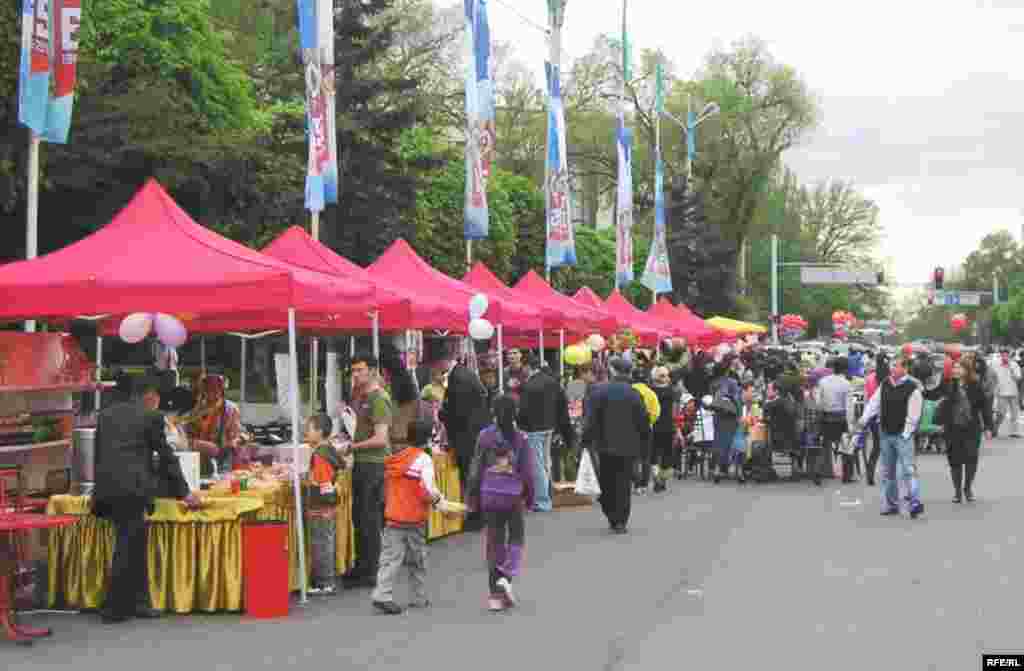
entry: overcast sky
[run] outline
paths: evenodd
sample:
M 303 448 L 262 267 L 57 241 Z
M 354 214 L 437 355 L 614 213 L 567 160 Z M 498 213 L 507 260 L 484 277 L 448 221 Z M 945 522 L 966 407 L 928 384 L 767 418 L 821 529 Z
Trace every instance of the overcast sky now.
M 989 232 L 1007 228 L 1019 240 L 1024 219 L 1024 186 L 1018 176 L 1024 131 L 1024 0 L 867 0 L 839 3 L 806 0 L 679 2 L 629 0 L 630 36 L 636 48 L 661 48 L 675 64 L 680 76 L 691 76 L 711 49 L 752 33 L 766 41 L 776 58 L 796 68 L 821 99 L 824 119 L 820 130 L 783 158 L 806 182 L 831 177 L 849 179 L 879 205 L 886 234 L 881 255 L 894 258 L 898 282 L 925 282 L 936 265 L 956 265 Z M 521 17 L 546 24 L 546 0 L 489 0 L 493 40 L 512 41 L 524 62 L 536 58 L 538 78 L 546 51 L 544 35 Z M 574 58 L 586 53 L 598 33 L 617 33 L 621 22 L 621 0 L 568 0 L 563 38 L 565 53 Z

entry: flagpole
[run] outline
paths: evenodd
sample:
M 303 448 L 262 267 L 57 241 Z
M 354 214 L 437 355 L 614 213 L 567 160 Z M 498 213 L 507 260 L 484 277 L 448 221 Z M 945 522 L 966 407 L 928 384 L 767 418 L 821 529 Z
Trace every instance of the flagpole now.
M 310 388 L 310 415 L 317 414 L 319 408 L 317 401 L 318 389 L 319 347 L 319 342 L 318 338 L 314 336 L 311 340 Z M 320 238 L 319 234 L 320 212 L 314 209 L 311 213 L 311 235 L 314 240 L 319 242 Z
M 38 217 L 39 183 L 40 136 L 30 129 L 28 164 L 28 178 L 26 220 L 26 259 L 35 259 L 38 254 Z M 36 332 L 36 320 L 27 320 L 25 324 L 25 332 Z
M 656 100 L 655 105 L 655 170 L 657 170 L 661 160 L 661 111 L 658 107 L 661 101 Z M 652 306 L 657 303 L 657 286 L 652 289 Z M 655 234 L 652 240 L 652 245 L 657 244 L 657 221 L 655 221 Z M 660 85 L 660 69 L 658 72 L 659 80 L 656 85 Z M 655 194 L 656 199 L 663 194 Z M 655 217 L 657 220 L 657 209 L 656 207 Z M 660 68 L 660 62 L 657 66 Z

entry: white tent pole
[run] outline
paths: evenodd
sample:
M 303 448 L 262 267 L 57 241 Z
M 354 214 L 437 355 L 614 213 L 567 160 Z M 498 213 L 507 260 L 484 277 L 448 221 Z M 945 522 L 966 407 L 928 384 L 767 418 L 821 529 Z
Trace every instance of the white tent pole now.
M 240 399 L 239 406 L 240 418 L 244 421 L 246 397 L 247 360 L 247 337 L 240 337 L 241 343 L 240 389 Z
M 564 359 L 565 341 L 565 329 L 560 329 L 559 333 L 560 353 L 559 351 L 560 373 L 560 379 L 564 380 L 565 374 L 565 363 Z
M 97 386 L 94 397 L 95 409 L 97 417 L 100 410 L 101 405 L 102 387 L 98 385 L 102 380 L 103 350 L 103 337 L 99 334 L 96 339 L 96 378 Z
M 319 338 L 313 337 L 311 344 L 310 388 L 310 401 L 311 413 L 315 414 L 319 410 L 318 397 L 318 390 Z
M 298 374 L 297 345 L 295 309 L 290 307 L 288 312 L 289 334 L 290 368 L 290 391 L 292 406 L 293 477 L 293 486 L 295 503 L 297 547 L 298 552 L 300 595 L 300 603 L 306 604 L 307 600 L 307 577 L 305 551 L 305 539 L 302 500 L 299 475 L 299 465 L 301 439 L 300 434 L 299 395 Z
M 503 364 L 503 324 L 497 324 L 497 341 L 498 359 L 497 364 L 498 380 L 499 386 L 498 384 L 499 393 L 504 393 Z
M 544 332 L 542 327 L 539 332 L 539 338 L 540 360 L 540 364 L 542 368 L 545 360 L 544 353 L 545 355 L 544 348 Z
M 33 131 L 29 131 L 28 177 L 26 213 L 26 259 L 33 259 L 37 257 L 38 247 L 38 213 L 39 189 L 40 136 Z M 36 320 L 25 321 L 25 332 L 36 332 Z
M 373 355 L 376 360 L 379 368 L 380 352 L 379 314 L 378 310 L 371 313 L 372 317 L 372 321 Z

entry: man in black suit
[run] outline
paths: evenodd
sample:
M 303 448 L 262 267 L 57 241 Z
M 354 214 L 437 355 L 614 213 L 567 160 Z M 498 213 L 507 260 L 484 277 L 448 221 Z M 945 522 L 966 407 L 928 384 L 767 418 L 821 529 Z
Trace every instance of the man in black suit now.
M 634 460 L 646 454 L 650 431 L 650 423 L 642 397 L 631 385 L 632 362 L 622 357 L 613 357 L 609 364 L 613 378 L 610 382 L 596 385 L 591 393 L 581 445 L 599 454 L 598 477 L 601 490 L 600 503 L 613 533 L 626 534 L 631 506 L 631 489 Z
M 156 617 L 160 614 L 149 606 L 146 566 L 146 539 L 145 514 L 153 510 L 154 500 L 162 488 L 168 489 L 175 498 L 184 499 L 184 504 L 191 509 L 199 508 L 199 501 L 189 490 L 176 457 L 166 441 L 163 416 L 155 410 L 159 404 L 159 381 L 141 380 L 132 386 L 132 399 L 106 408 L 99 414 L 95 442 L 95 488 L 93 496 L 94 514 L 112 521 L 116 529 L 116 541 L 108 592 L 102 615 L 105 622 L 116 623 L 135 617 Z

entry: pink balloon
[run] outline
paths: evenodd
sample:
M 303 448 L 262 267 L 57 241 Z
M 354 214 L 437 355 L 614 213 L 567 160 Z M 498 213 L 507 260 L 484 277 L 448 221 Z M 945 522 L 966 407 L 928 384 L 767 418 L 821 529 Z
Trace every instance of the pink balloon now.
M 153 325 L 153 315 L 146 313 L 133 313 L 124 318 L 119 327 L 119 336 L 126 342 L 130 344 L 135 344 L 144 340 L 149 333 Z
M 155 330 L 158 338 L 165 346 L 178 348 L 177 347 L 183 346 L 187 339 L 187 331 L 183 323 L 174 316 L 161 313 L 156 315 L 155 324 Z

